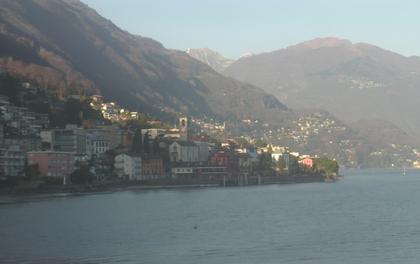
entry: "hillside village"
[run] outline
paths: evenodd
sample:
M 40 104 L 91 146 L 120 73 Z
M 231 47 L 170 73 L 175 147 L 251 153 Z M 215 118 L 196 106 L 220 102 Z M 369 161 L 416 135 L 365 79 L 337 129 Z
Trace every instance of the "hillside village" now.
M 243 134 L 254 135 L 244 137 L 253 142 L 261 140 L 282 146 L 288 146 L 296 152 L 304 153 L 311 156 L 327 156 L 337 160 L 342 167 L 351 168 L 398 168 L 409 167 L 419 168 L 420 155 L 418 147 L 409 143 L 397 142 L 391 133 L 374 142 L 371 141 L 371 135 L 359 134 L 360 131 L 341 122 L 322 111 L 311 111 L 313 112 L 301 114 L 287 126 L 278 127 L 274 124 L 264 123 L 260 124 L 257 120 L 242 120 L 241 129 Z M 237 134 L 242 133 L 236 129 Z
M 225 131 L 225 124 L 180 116 L 176 124 L 169 124 L 142 114 L 125 109 L 113 102 L 106 102 L 101 95 L 83 96 L 73 95 L 63 100 L 57 100 L 45 95 L 33 84 L 19 81 L 13 83 L 15 89 L 5 89 L 9 96 L 0 95 L 0 115 L 1 119 L 0 134 L 0 162 L 1 166 L 0 177 L 2 183 L 18 182 L 17 178 L 49 185 L 71 185 L 124 183 L 150 185 L 168 185 L 189 184 L 235 185 L 262 184 L 271 182 L 324 180 L 328 176 L 338 174 L 338 163 L 330 159 L 333 169 L 324 164 L 328 159 L 298 153 L 285 147 L 255 141 L 246 136 L 227 138 Z M 44 110 L 47 104 L 49 112 L 34 111 L 37 107 Z

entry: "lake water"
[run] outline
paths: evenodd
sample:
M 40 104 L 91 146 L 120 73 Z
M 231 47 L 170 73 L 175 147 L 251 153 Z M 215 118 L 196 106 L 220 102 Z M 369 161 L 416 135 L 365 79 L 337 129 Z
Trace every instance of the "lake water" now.
M 405 176 L 399 171 L 360 171 L 346 173 L 346 179 L 334 184 L 318 183 L 287 185 L 256 186 L 241 188 L 217 188 L 185 190 L 129 191 L 107 194 L 53 198 L 34 197 L 28 198 L 0 198 L 0 263 L 183 263 L 323 263 L 420 263 L 420 171 L 408 171 Z

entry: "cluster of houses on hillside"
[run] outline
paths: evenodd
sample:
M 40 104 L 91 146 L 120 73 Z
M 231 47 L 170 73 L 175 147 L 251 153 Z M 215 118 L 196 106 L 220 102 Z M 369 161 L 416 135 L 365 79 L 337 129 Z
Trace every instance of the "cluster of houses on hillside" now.
M 74 125 L 67 125 L 63 128 L 50 128 L 49 124 L 48 115 L 31 112 L 27 108 L 13 106 L 6 97 L 0 96 L 0 178 L 21 177 L 28 173 L 28 167 L 36 168 L 39 176 L 52 179 L 67 184 L 71 182 L 70 175 L 81 166 L 88 166 L 90 171 L 99 180 L 106 180 L 112 177 L 128 181 L 150 181 L 162 179 L 169 179 L 182 181 L 191 180 L 206 182 L 235 179 L 236 183 L 247 180 L 248 176 L 258 174 L 257 168 L 262 154 L 268 153 L 273 161 L 282 161 L 288 170 L 290 156 L 300 157 L 298 153 L 291 153 L 285 148 L 271 146 L 257 149 L 241 147 L 233 141 L 219 142 L 213 139 L 191 133 L 191 120 L 186 117 L 179 118 L 178 128 L 166 129 L 151 128 L 134 131 L 128 128 L 123 128 L 116 123 L 85 128 Z M 109 108 L 104 106 L 100 99 L 96 98 L 93 102 L 96 107 L 106 112 Z M 309 157 L 305 157 L 299 161 L 307 167 L 313 167 L 313 160 Z M 129 112 L 130 118 L 134 118 L 135 113 Z M 120 117 L 125 112 L 117 111 Z
M 100 111 L 104 118 L 111 121 L 116 122 L 131 120 L 135 120 L 139 118 L 139 113 L 137 112 L 130 111 L 117 105 L 115 102 L 104 102 L 103 97 L 100 95 L 94 95 L 91 97 L 91 101 L 90 106 L 95 110 Z

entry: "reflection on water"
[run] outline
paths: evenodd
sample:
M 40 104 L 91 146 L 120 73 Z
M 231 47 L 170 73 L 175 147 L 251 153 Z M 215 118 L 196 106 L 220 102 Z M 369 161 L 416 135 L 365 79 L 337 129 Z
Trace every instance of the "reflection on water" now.
M 420 171 L 408 171 L 405 176 L 399 171 L 355 171 L 346 173 L 346 180 L 332 184 L 313 183 L 309 184 L 258 186 L 242 188 L 221 188 L 190 190 L 171 190 L 131 191 L 83 196 L 66 196 L 2 197 L 0 201 L 0 259 L 6 262 L 22 263 L 335 263 L 416 263 L 420 256 L 420 226 L 418 222 L 420 218 Z

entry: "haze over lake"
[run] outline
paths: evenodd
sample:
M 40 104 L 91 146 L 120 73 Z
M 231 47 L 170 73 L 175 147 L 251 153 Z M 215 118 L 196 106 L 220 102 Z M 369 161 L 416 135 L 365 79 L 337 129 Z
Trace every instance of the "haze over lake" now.
M 419 263 L 420 221 L 420 171 L 408 171 L 405 176 L 399 171 L 348 171 L 344 180 L 334 184 L 311 183 L 307 184 L 257 186 L 242 188 L 222 188 L 144 191 L 130 191 L 82 196 L 61 197 L 56 199 L 33 197 L 2 197 L 0 208 L 0 260 L 7 263 L 325 263 Z

